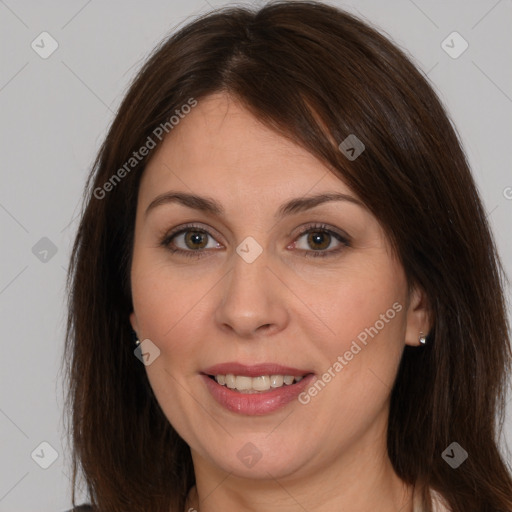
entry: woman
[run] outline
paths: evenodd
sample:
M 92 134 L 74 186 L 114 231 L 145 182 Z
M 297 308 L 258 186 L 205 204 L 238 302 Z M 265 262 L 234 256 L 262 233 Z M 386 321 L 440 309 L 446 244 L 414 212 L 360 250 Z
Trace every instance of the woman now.
M 271 2 L 259 11 L 230 7 L 196 19 L 165 42 L 143 67 L 123 101 L 89 178 L 85 206 L 71 259 L 67 353 L 75 480 L 80 467 L 96 511 L 291 511 L 344 510 L 484 512 L 512 510 L 512 478 L 497 445 L 510 352 L 501 267 L 478 193 L 456 133 L 432 89 L 403 53 L 372 28 L 340 10 L 315 2 Z

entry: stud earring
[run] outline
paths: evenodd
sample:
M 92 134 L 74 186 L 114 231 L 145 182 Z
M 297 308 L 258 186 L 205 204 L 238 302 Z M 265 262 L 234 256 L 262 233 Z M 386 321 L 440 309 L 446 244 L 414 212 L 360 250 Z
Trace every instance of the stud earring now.
M 420 344 L 425 345 L 426 343 L 426 337 L 423 332 L 420 331 L 419 340 Z
M 131 330 L 132 340 L 136 347 L 137 346 L 140 344 L 140 340 L 139 342 L 137 334 L 132 328 Z

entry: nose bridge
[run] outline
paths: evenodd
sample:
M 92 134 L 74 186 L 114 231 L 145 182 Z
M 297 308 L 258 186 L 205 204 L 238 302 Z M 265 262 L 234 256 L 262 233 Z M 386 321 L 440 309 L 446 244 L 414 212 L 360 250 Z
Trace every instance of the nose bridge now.
M 278 288 L 280 286 L 269 269 L 269 254 L 252 237 L 248 237 L 240 243 L 232 257 L 232 266 L 231 271 L 226 277 L 222 300 L 220 301 L 215 314 L 217 322 L 221 325 L 229 326 L 241 336 L 246 337 L 256 333 L 259 328 L 264 326 L 279 330 L 283 327 L 286 320 L 286 307 L 281 298 L 281 293 Z
M 269 290 L 264 290 L 268 277 L 269 271 L 267 267 L 269 263 L 268 259 L 268 251 L 263 251 L 263 248 L 258 249 L 259 245 L 255 246 L 254 242 L 247 241 L 240 243 L 236 250 L 236 254 L 233 254 L 233 265 L 230 280 L 230 286 L 232 294 L 255 296 L 263 291 L 267 292 Z

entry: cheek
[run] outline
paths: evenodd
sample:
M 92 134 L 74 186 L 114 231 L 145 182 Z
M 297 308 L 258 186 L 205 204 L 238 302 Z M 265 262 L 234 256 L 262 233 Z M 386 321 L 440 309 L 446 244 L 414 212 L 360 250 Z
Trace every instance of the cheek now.
M 318 376 L 319 382 L 309 388 L 303 396 L 303 403 L 309 402 L 310 413 L 332 428 L 332 445 L 349 445 L 364 431 L 370 428 L 386 407 L 397 371 L 404 345 L 405 323 L 404 298 L 393 281 L 381 282 L 361 287 L 361 281 L 348 285 L 329 297 L 334 306 L 324 297 L 326 323 L 335 334 L 320 338 L 316 335 L 319 358 L 323 363 L 323 368 Z M 320 435 L 323 430 L 319 427 L 317 434 Z M 340 430 L 345 433 L 339 438 Z
M 322 373 L 319 378 L 325 382 L 330 391 L 326 394 L 337 403 L 342 404 L 345 412 L 350 410 L 355 417 L 363 414 L 360 406 L 362 400 L 369 405 L 365 413 L 371 414 L 372 407 L 376 410 L 381 407 L 389 395 L 398 367 L 404 344 L 406 321 L 405 308 L 406 290 L 404 277 L 400 269 L 390 265 L 380 267 L 379 271 L 368 266 L 363 270 L 354 268 L 345 273 L 346 278 L 342 280 L 335 286 L 330 286 L 321 293 L 316 293 L 311 302 L 316 301 L 316 311 L 323 322 L 322 334 L 309 327 L 310 336 L 317 341 L 318 358 L 323 364 Z
M 199 323 L 194 319 L 201 311 L 201 300 L 207 290 L 211 289 L 214 284 L 213 276 L 203 275 L 173 268 L 162 258 L 149 257 L 147 253 L 138 259 L 134 259 L 132 270 L 132 289 L 133 303 L 141 333 L 146 337 L 158 344 L 164 345 L 162 350 L 171 344 L 175 344 L 179 347 L 184 345 L 176 338 L 182 338 L 185 323 L 189 334 Z
M 368 348 L 373 340 L 378 341 L 375 348 L 389 348 L 390 344 L 396 346 L 402 344 L 405 331 L 405 311 L 406 287 L 405 278 L 400 268 L 385 260 L 381 265 L 363 264 L 354 264 L 340 270 L 340 276 L 335 280 L 322 278 L 303 282 L 297 290 L 297 295 L 307 297 L 308 315 L 295 315 L 303 324 L 303 328 L 312 332 L 314 326 L 316 331 L 315 338 L 325 354 L 329 354 L 330 359 L 350 349 L 353 341 L 357 340 L 362 347 Z
M 201 340 L 204 341 L 205 312 L 201 300 L 206 290 L 210 289 L 214 283 L 206 283 L 193 279 L 185 279 L 181 272 L 170 272 L 168 266 L 160 265 L 154 261 L 139 271 L 135 262 L 132 274 L 132 286 L 133 302 L 141 337 L 148 338 L 158 347 L 160 353 L 153 363 L 145 367 L 150 385 L 169 422 L 181 433 L 194 432 L 193 414 L 184 414 L 183 411 L 190 411 L 191 407 L 190 395 L 185 390 L 189 378 L 196 378 L 198 354 L 201 354 Z

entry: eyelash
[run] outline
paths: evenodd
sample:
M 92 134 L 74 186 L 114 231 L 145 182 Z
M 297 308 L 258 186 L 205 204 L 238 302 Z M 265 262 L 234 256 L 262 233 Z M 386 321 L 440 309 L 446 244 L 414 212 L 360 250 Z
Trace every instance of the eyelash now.
M 299 250 L 305 253 L 304 257 L 308 258 L 312 257 L 315 258 L 319 257 L 321 258 L 335 256 L 346 248 L 351 246 L 348 238 L 340 233 L 328 228 L 326 224 L 311 224 L 304 227 L 297 236 L 296 240 L 311 232 L 316 233 L 326 233 L 332 236 L 342 244 L 337 249 L 331 250 L 321 250 L 313 251 Z M 174 248 L 170 245 L 173 238 L 189 231 L 193 231 L 207 235 L 212 238 L 214 237 L 206 230 L 194 224 L 186 224 L 170 232 L 165 234 L 161 240 L 159 245 L 167 249 L 173 254 L 179 254 L 187 257 L 200 258 L 206 256 L 207 250 L 203 249 L 195 250 L 186 250 Z

